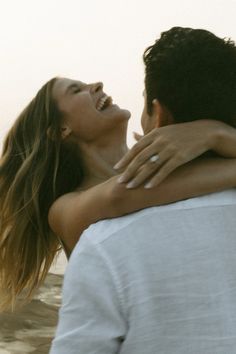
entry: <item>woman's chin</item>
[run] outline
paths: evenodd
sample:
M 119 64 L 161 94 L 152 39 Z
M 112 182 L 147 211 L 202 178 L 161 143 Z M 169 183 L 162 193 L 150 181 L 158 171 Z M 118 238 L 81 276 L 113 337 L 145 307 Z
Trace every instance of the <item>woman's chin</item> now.
M 131 117 L 131 112 L 128 110 L 123 110 L 124 112 L 125 118 L 128 119 Z
M 130 111 L 125 109 L 121 109 L 118 105 L 114 104 L 112 104 L 103 111 L 101 113 L 105 116 L 111 119 L 114 118 L 122 118 L 126 120 L 128 120 L 131 116 L 131 115 Z
M 131 116 L 131 112 L 128 110 L 124 109 L 120 109 L 118 113 L 117 111 L 117 118 L 121 119 L 122 120 L 127 122 L 130 118 Z

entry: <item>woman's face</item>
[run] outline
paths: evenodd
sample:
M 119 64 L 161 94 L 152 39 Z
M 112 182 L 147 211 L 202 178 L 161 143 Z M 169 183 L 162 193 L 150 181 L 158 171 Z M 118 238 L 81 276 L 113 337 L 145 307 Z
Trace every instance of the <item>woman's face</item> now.
M 102 135 L 107 134 L 112 130 L 117 129 L 119 132 L 119 123 L 127 123 L 130 116 L 130 112 L 120 108 L 112 102 L 112 98 L 106 95 L 103 91 L 103 84 L 99 82 L 97 83 L 87 84 L 83 82 L 64 78 L 59 78 L 54 85 L 52 94 L 57 103 L 59 109 L 62 113 L 64 118 L 63 124 L 77 137 L 85 141 L 94 140 Z

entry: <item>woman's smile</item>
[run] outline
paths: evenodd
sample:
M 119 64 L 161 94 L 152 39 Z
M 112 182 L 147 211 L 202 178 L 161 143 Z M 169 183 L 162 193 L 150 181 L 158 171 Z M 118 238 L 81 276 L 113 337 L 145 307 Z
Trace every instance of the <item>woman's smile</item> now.
M 112 101 L 113 102 L 111 97 L 106 95 L 105 93 L 98 101 L 97 106 L 96 105 L 97 110 L 102 111 L 103 109 L 103 111 L 107 108 L 112 105 Z

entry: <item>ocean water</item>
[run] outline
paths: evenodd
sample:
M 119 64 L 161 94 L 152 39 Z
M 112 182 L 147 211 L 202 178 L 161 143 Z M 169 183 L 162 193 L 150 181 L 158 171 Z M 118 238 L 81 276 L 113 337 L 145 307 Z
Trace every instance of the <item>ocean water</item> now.
M 58 318 L 58 312 L 61 302 L 61 289 L 63 280 L 63 276 L 67 262 L 65 255 L 62 252 L 54 263 L 44 283 L 37 292 L 31 302 L 13 313 L 8 312 L 0 314 L 0 354 L 25 354 L 29 353 L 40 354 L 48 354 L 55 332 Z
M 57 274 L 64 274 L 66 268 L 67 262 L 68 262 L 64 252 L 62 251 L 59 256 L 55 260 L 50 270 L 50 273 Z

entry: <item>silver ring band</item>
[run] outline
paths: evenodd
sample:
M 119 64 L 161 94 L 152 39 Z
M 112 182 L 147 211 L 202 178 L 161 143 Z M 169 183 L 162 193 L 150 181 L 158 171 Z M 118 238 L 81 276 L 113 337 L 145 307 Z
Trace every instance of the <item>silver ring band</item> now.
M 150 162 L 152 163 L 156 163 L 160 158 L 158 154 L 154 154 L 156 155 L 152 155 L 149 159 Z

